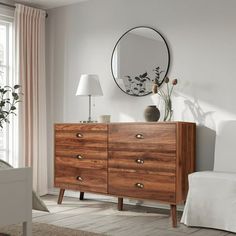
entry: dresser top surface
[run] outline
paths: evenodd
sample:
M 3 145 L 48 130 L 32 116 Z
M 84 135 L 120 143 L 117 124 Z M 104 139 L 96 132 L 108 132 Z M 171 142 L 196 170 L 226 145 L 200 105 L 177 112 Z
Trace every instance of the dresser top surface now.
M 102 123 L 98 122 L 90 123 L 85 123 L 79 122 L 75 123 L 77 122 L 72 123 L 68 122 L 70 123 L 65 122 L 63 123 L 55 123 L 55 125 L 102 125 L 102 124 L 106 125 L 110 125 L 117 124 L 117 125 L 122 124 L 136 124 L 145 125 L 143 124 L 147 125 L 160 124 L 197 124 L 194 122 L 178 121 L 173 121 L 171 122 L 118 122 Z

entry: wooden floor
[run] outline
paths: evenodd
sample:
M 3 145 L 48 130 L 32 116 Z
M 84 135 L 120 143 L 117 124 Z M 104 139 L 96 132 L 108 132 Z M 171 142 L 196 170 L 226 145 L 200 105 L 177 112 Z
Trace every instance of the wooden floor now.
M 179 223 L 177 228 L 172 228 L 168 210 L 152 208 L 138 206 L 124 205 L 124 211 L 121 212 L 117 211 L 117 206 L 115 203 L 100 201 L 93 199 L 87 199 L 85 194 L 85 200 L 81 201 L 79 199 L 75 198 L 64 197 L 62 205 L 57 205 L 57 196 L 48 195 L 43 197 L 43 198 L 50 211 L 50 213 L 46 213 L 35 211 L 33 213 L 33 221 L 36 222 L 46 223 L 60 226 L 108 235 L 133 236 L 185 236 L 189 235 L 194 236 L 221 236 L 228 235 L 226 236 L 235 235 L 224 231 L 214 230 L 210 229 L 190 228 L 186 227 Z M 178 217 L 180 218 L 180 213 Z

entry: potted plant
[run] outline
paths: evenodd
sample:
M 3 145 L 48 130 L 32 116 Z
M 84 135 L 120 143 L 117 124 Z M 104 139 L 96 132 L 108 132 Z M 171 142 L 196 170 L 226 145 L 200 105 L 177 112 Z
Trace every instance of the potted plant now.
M 165 109 L 164 116 L 163 120 L 166 121 L 171 121 L 172 115 L 173 115 L 173 111 L 171 97 L 173 90 L 174 86 L 177 85 L 178 81 L 177 79 L 172 80 L 171 85 L 169 85 L 170 80 L 169 79 L 168 77 L 165 77 L 164 81 L 166 85 L 165 87 L 164 84 L 161 88 L 157 82 L 158 81 L 155 81 L 152 88 L 152 92 L 155 94 L 158 94 L 163 100 L 165 104 Z

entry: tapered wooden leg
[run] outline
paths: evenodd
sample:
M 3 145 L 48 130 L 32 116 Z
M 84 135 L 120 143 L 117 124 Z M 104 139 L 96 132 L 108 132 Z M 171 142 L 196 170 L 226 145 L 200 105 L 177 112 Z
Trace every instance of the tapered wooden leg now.
M 61 204 L 62 202 L 63 198 L 65 190 L 66 189 L 60 189 L 58 200 L 58 202 L 56 203 Z
M 80 200 L 84 200 L 84 192 L 80 192 Z
M 121 211 L 123 210 L 123 198 L 118 198 L 118 210 Z
M 171 213 L 172 223 L 172 227 L 177 227 L 177 218 L 176 205 L 170 205 L 171 209 Z

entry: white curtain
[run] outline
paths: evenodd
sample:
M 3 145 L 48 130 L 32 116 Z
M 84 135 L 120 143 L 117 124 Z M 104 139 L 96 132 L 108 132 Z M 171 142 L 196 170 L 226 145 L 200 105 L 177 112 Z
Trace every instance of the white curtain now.
M 33 168 L 33 188 L 41 195 L 47 194 L 47 147 L 46 124 L 46 103 L 45 68 L 45 11 L 25 6 L 20 4 L 16 4 L 15 19 L 16 57 L 16 68 L 17 76 L 19 76 L 19 82 L 22 87 L 23 96 L 22 97 L 22 103 L 20 103 L 19 114 L 19 136 L 20 166 L 29 166 Z

